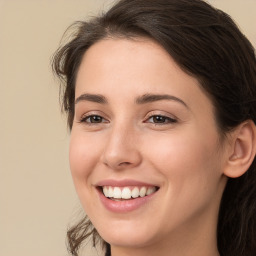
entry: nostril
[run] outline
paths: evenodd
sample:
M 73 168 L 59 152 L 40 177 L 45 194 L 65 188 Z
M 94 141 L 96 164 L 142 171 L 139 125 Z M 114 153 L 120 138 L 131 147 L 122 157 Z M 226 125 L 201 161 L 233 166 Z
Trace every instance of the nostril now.
M 130 165 L 132 163 L 128 162 L 122 162 L 118 165 L 121 166 L 126 165 Z

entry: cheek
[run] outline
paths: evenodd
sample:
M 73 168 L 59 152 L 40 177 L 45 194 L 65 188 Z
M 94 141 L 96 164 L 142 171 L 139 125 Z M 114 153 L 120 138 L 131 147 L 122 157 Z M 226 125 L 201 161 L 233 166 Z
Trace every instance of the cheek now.
M 218 153 L 218 144 L 216 134 L 211 134 L 215 136 L 207 136 L 203 133 L 197 134 L 191 130 L 187 133 L 182 132 L 182 136 L 178 134 L 172 134 L 171 136 L 164 138 L 156 138 L 155 140 L 154 147 L 146 146 L 148 158 L 155 167 L 164 177 L 169 189 L 176 195 L 183 195 L 185 191 L 189 191 L 189 193 L 198 193 L 200 189 L 204 191 L 208 189 L 210 184 L 216 185 L 220 175 L 220 167 Z
M 99 145 L 95 141 L 91 141 L 92 139 L 87 136 L 82 136 L 84 135 L 76 132 L 77 131 L 72 131 L 70 140 L 69 153 L 69 157 L 70 167 L 73 179 L 76 186 L 80 184 L 83 185 L 82 183 L 87 183 L 93 170 L 95 166 L 98 162 L 99 149 Z
M 70 167 L 74 185 L 78 196 L 83 207 L 86 213 L 90 214 L 90 209 L 94 209 L 95 205 L 95 201 L 91 199 L 93 193 L 95 193 L 94 188 L 92 184 L 93 171 L 94 171 L 99 161 L 99 152 L 100 148 L 97 142 L 96 144 L 92 137 L 86 136 L 82 133 L 77 132 L 74 130 L 71 134 L 69 151 L 69 155 Z
M 163 200 L 170 203 L 158 205 L 158 209 L 163 209 L 161 219 L 167 219 L 172 218 L 174 221 L 167 225 L 165 221 L 165 224 L 167 229 L 176 223 L 180 223 L 190 219 L 194 216 L 200 216 L 200 214 L 215 206 L 219 199 L 217 194 L 219 181 L 221 176 L 219 172 L 219 160 L 216 152 L 217 148 L 216 140 L 204 140 L 202 136 L 201 139 L 191 136 L 187 136 L 173 136 L 173 138 L 165 139 L 157 139 L 152 151 L 152 147 L 147 151 L 148 157 L 154 167 L 162 176 L 164 181 L 163 187 Z
M 212 154 L 216 154 L 217 148 L 217 140 L 215 140 L 216 136 L 205 138 L 201 133 L 201 136 L 189 133 L 187 136 L 185 133 L 180 134 L 174 133 L 169 136 L 155 136 L 146 140 L 150 145 L 144 143 L 144 150 L 148 156 L 147 158 L 152 160 L 153 163 L 157 163 L 162 165 L 169 169 L 174 169 L 179 165 L 186 167 L 197 165 L 199 166 L 210 161 Z

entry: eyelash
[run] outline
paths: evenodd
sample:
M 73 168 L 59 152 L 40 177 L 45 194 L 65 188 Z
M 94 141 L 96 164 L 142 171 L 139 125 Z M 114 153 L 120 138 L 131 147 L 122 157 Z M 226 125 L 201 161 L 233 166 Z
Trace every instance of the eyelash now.
M 107 120 L 102 117 L 103 116 L 97 115 L 90 115 L 86 116 L 83 116 L 80 121 L 80 123 L 87 123 L 89 125 L 104 123 L 107 123 Z M 89 122 L 86 120 L 91 119 L 93 118 L 99 118 L 101 121 L 99 122 L 92 122 L 92 120 Z M 101 122 L 103 121 L 101 120 L 106 120 L 106 122 Z
M 151 123 L 155 125 L 163 125 L 175 123 L 178 121 L 176 119 L 172 118 L 162 115 L 151 115 L 150 117 L 146 119 L 145 123 Z M 90 115 L 86 116 L 83 116 L 80 121 L 80 123 L 85 123 L 89 125 L 99 124 L 103 123 L 107 123 L 108 121 L 101 116 L 99 115 Z M 96 118 L 100 121 L 93 122 L 92 118 Z M 156 118 L 159 119 L 161 120 L 156 120 Z M 148 121 L 151 119 L 152 119 L 152 121 Z M 90 120 L 89 122 L 87 121 Z M 104 120 L 106 121 L 103 121 Z
M 160 119 L 158 118 L 162 119 L 163 122 L 159 121 L 161 122 L 159 122 L 155 120 L 155 122 L 150 122 L 148 123 L 153 123 L 155 125 L 163 125 L 176 123 L 177 121 L 176 119 L 163 115 L 152 115 L 147 119 L 145 120 L 148 121 L 148 120 L 157 118 Z

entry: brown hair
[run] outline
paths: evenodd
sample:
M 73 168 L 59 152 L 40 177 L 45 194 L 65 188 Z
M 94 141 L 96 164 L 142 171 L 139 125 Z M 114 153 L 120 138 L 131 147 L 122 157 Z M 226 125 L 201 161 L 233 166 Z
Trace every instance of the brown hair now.
M 205 92 L 210 96 L 215 108 L 215 115 L 219 129 L 224 134 L 244 121 L 250 119 L 256 123 L 256 61 L 254 48 L 227 14 L 213 7 L 201 0 L 120 0 L 111 9 L 104 14 L 87 22 L 85 21 L 78 22 L 72 27 L 74 31 L 73 36 L 68 43 L 61 47 L 55 54 L 53 62 L 53 69 L 63 82 L 61 87 L 62 93 L 62 108 L 68 115 L 68 124 L 71 130 L 74 116 L 74 108 L 76 75 L 83 55 L 88 48 L 99 40 L 109 37 L 118 37 L 135 39 L 139 37 L 147 37 L 159 43 L 185 72 L 197 78 Z M 256 166 L 255 158 L 250 168 L 243 176 L 235 179 L 229 179 L 222 198 L 218 223 L 218 248 L 221 255 L 230 256 L 255 256 L 256 248 Z M 92 235 L 94 240 L 101 239 L 88 218 L 85 218 L 68 231 L 69 249 L 72 255 L 77 256 L 79 248 L 84 239 Z M 110 245 L 103 241 L 106 246 L 106 255 L 110 255 Z

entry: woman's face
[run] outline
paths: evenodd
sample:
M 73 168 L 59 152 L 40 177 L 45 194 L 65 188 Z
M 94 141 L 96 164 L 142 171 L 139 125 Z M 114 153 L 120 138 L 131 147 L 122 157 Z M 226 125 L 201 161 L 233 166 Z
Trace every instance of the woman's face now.
M 219 135 L 214 118 L 212 102 L 200 88 L 197 80 L 182 71 L 168 54 L 157 44 L 149 40 L 106 39 L 95 44 L 85 53 L 77 75 L 75 96 L 76 100 L 74 121 L 70 141 L 70 165 L 75 186 L 83 207 L 102 238 L 114 246 L 123 247 L 143 247 L 165 241 L 178 241 L 186 239 L 197 239 L 198 235 L 207 237 L 215 234 L 219 203 L 226 181 L 222 174 L 225 161 L 225 145 L 220 145 Z

